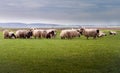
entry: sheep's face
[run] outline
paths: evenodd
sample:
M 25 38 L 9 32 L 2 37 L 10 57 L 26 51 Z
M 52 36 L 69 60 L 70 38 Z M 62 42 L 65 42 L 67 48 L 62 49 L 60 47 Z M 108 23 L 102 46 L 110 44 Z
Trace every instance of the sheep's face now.
M 83 35 L 84 28 L 81 28 L 80 30 L 80 34 Z
M 55 34 L 54 30 L 53 32 L 52 30 L 50 34 L 52 34 L 53 37 Z
M 27 34 L 27 37 L 30 38 L 33 34 L 33 33 L 30 29 Z

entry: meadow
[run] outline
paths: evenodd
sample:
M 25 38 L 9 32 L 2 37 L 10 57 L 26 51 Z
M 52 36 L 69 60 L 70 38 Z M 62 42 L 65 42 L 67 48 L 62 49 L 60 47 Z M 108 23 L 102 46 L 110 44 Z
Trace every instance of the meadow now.
M 120 31 L 115 30 L 119 33 L 117 35 L 113 36 L 114 35 L 110 35 L 100 38 L 94 39 L 90 38 L 88 41 L 84 36 L 81 36 L 80 38 L 76 38 L 69 40 L 67 39 L 61 40 L 58 33 L 57 36 L 55 39 L 3 39 L 3 36 L 1 31 L 0 34 L 0 73 L 120 73 Z

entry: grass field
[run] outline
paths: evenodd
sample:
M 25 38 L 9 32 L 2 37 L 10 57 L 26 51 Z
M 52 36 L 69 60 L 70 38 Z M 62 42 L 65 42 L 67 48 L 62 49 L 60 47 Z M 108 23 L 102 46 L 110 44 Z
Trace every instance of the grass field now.
M 69 40 L 61 40 L 57 35 L 57 38 L 55 39 L 3 39 L 2 33 L 0 33 L 0 73 L 120 73 L 120 31 L 116 31 L 118 32 L 118 35 L 114 36 L 111 36 L 109 35 L 105 37 L 94 40 L 91 37 L 88 41 L 85 37 L 76 38 Z

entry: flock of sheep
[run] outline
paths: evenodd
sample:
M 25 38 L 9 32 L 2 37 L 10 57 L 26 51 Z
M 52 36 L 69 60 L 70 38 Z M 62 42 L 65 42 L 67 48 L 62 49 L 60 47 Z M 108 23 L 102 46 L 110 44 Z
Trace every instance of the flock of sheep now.
M 57 34 L 57 30 L 55 29 L 49 29 L 45 30 L 41 29 L 34 29 L 30 30 L 17 30 L 15 33 L 11 31 L 5 30 L 3 32 L 4 39 L 21 38 L 25 39 L 28 38 L 28 39 L 33 37 L 33 38 L 37 39 L 35 38 L 47 38 L 48 39 L 55 38 Z M 89 37 L 93 37 L 95 39 L 97 37 L 101 37 L 106 36 L 106 33 L 103 32 L 98 29 L 91 29 L 82 28 L 78 29 L 67 29 L 61 30 L 60 34 L 60 38 L 63 39 L 71 39 L 75 37 L 81 37 L 79 36 L 84 35 L 88 40 Z M 109 31 L 109 34 L 111 35 L 115 35 L 118 34 L 114 31 Z

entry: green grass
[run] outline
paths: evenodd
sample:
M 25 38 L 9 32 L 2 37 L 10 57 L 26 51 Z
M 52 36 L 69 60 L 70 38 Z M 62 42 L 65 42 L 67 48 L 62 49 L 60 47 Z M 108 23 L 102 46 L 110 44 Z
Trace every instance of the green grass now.
M 120 73 L 120 33 L 118 30 L 119 34 L 115 36 L 111 36 L 109 35 L 105 37 L 101 38 L 99 38 L 95 40 L 91 38 L 88 40 L 83 36 L 79 38 L 75 38 L 70 40 L 61 40 L 60 37 L 56 36 L 58 37 L 55 39 L 3 39 L 2 33 L 0 33 L 0 73 Z

